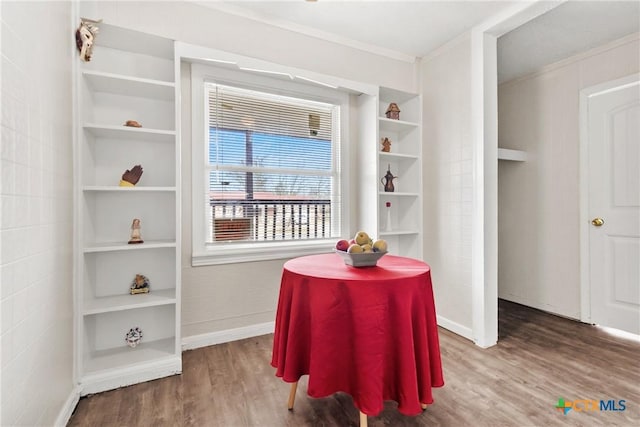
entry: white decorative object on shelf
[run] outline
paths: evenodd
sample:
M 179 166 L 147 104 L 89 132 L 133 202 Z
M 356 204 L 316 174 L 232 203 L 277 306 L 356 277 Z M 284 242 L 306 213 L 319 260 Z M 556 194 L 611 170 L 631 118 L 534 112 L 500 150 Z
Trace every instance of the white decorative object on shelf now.
M 385 203 L 386 209 L 386 221 L 385 230 L 383 231 L 390 232 L 392 231 L 392 227 L 391 208 L 391 202 L 386 201 L 388 202 Z
M 141 342 L 143 335 L 142 330 L 138 327 L 134 327 L 136 328 L 131 328 L 127 334 L 126 335 L 125 340 L 128 346 L 132 348 L 134 348 Z

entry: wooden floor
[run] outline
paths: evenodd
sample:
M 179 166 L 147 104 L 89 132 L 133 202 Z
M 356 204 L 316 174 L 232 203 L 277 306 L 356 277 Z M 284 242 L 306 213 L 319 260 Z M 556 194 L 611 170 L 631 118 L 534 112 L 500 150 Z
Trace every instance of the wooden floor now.
M 369 426 L 640 426 L 640 343 L 611 336 L 597 328 L 500 300 L 499 309 L 499 344 L 483 351 L 471 342 L 445 330 L 440 329 L 440 340 L 446 386 L 434 391 L 435 403 L 417 417 L 404 416 L 395 411 L 395 402 L 387 402 L 384 411 L 376 417 L 369 417 Z M 73 426 L 216 426 L 232 427 L 253 426 L 358 426 L 359 414 L 348 395 L 340 393 L 326 398 L 314 399 L 306 396 L 307 376 L 300 380 L 294 411 L 288 412 L 286 407 L 289 385 L 276 378 L 270 363 L 272 334 L 260 337 L 183 352 L 183 374 L 82 398 L 68 425 Z M 626 401 L 626 411 L 569 412 L 565 415 L 554 407 L 561 397 L 568 401 L 583 399 Z

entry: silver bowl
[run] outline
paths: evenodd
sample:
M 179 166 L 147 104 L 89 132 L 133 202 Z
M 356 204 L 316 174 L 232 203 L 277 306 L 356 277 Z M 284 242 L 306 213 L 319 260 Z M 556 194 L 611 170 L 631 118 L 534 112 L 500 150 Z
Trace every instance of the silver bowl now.
M 341 256 L 345 264 L 355 267 L 369 267 L 376 266 L 378 260 L 384 256 L 388 252 L 380 252 L 358 253 L 349 253 L 345 251 L 342 251 L 335 249 L 334 252 Z

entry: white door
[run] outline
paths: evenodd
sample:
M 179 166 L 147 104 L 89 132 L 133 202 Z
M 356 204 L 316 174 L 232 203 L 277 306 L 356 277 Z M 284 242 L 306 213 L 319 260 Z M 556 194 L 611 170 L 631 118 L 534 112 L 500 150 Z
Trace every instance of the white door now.
M 640 82 L 636 82 L 592 94 L 588 98 L 588 209 L 590 217 L 589 252 L 591 323 L 640 334 Z

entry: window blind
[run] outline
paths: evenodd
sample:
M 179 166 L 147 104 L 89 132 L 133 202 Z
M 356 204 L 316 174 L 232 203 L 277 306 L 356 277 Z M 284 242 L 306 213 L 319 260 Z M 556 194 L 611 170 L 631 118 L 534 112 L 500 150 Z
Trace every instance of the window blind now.
M 207 129 L 209 141 L 206 170 L 207 190 L 207 243 L 214 244 L 252 241 L 256 242 L 330 238 L 339 233 L 339 106 L 326 103 L 211 83 L 205 83 Z

